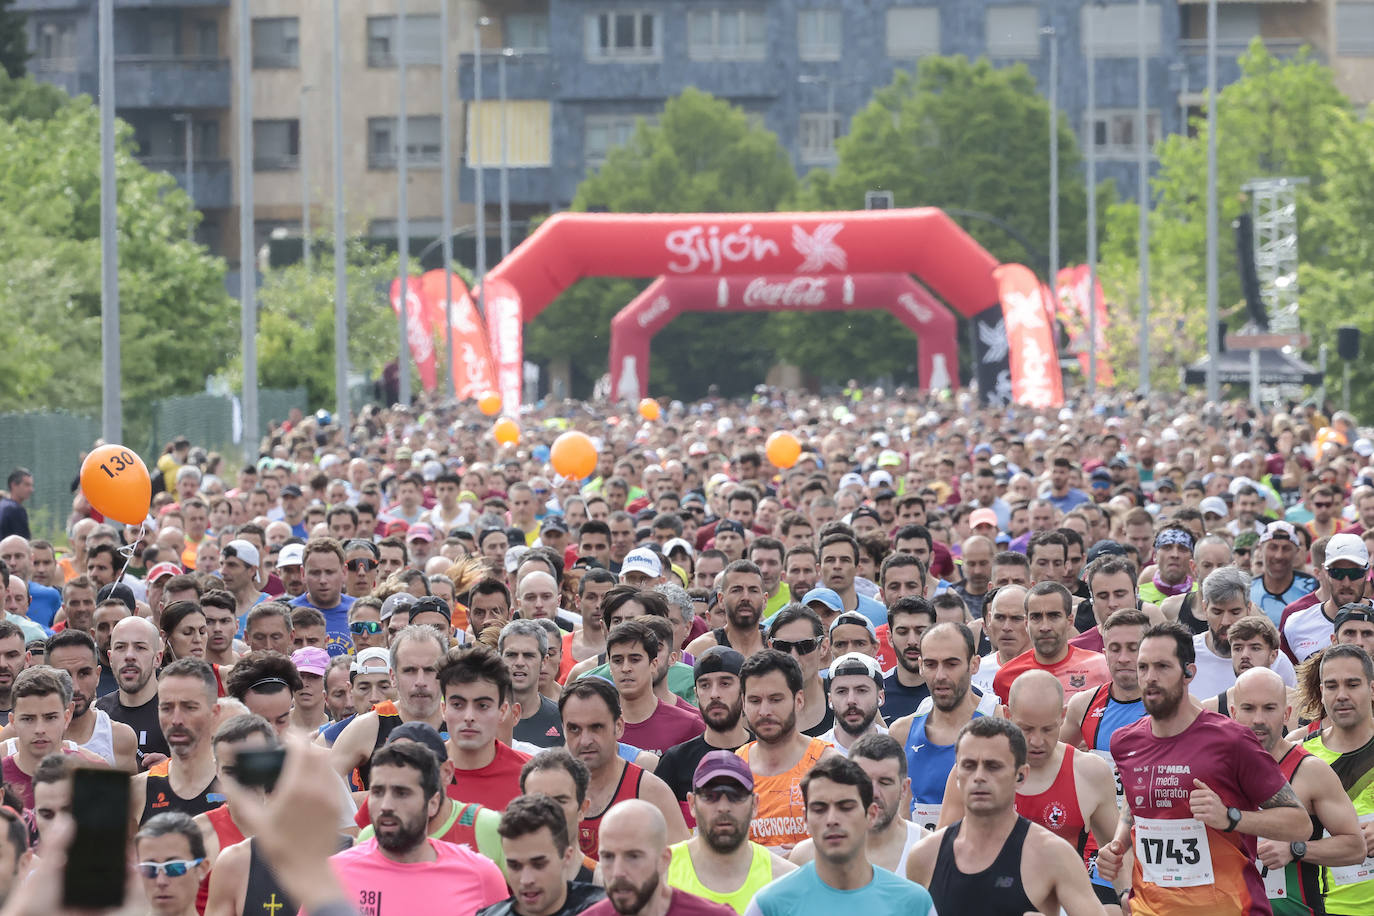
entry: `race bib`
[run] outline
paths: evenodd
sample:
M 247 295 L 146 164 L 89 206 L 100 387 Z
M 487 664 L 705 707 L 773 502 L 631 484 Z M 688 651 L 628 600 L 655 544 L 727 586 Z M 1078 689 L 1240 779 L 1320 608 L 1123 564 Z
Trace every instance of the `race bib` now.
M 1177 888 L 1210 885 L 1215 882 L 1206 826 L 1196 819 L 1155 819 L 1135 817 L 1134 849 L 1145 881 L 1163 887 Z
M 1256 866 L 1260 870 L 1267 898 L 1271 900 L 1280 900 L 1287 899 L 1286 868 L 1270 869 L 1256 861 Z
M 937 831 L 941 812 L 941 804 L 931 804 L 913 803 L 911 814 L 912 822 L 923 828 L 928 834 Z
M 1121 776 L 1114 762 L 1114 760 L 1109 750 L 1099 749 L 1093 749 L 1091 753 L 1107 762 L 1112 768 L 1115 783 L 1116 799 L 1117 806 L 1119 810 L 1124 810 L 1125 806 L 1124 799 L 1125 799 L 1124 786 Z
M 1374 878 L 1374 857 L 1368 857 L 1362 862 L 1353 866 L 1333 867 L 1328 868 L 1332 884 L 1342 886 L 1364 882 Z M 1368 823 L 1374 820 L 1374 814 L 1366 814 L 1358 818 L 1359 824 Z M 1330 836 L 1329 832 L 1324 835 Z

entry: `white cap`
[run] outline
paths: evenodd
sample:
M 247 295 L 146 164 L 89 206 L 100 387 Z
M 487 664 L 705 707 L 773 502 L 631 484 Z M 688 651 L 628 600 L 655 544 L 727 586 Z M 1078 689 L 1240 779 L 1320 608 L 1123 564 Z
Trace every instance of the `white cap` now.
M 388 649 L 377 647 L 369 647 L 358 652 L 351 665 L 351 671 L 358 674 L 384 670 L 388 673 L 392 673 L 392 668 L 390 656 Z M 382 662 L 381 666 L 369 663 Z
M 1339 533 L 1330 537 L 1327 543 L 1324 566 L 1329 569 L 1334 563 L 1343 561 L 1350 562 L 1362 567 L 1368 567 L 1370 560 L 1369 552 L 1362 537 L 1351 533 Z
M 298 544 L 287 544 L 282 547 L 279 553 L 276 566 L 278 569 L 295 566 L 299 566 L 303 565 L 304 559 L 304 545 Z
M 674 550 L 681 549 L 685 551 L 689 557 L 694 556 L 695 552 L 691 544 L 683 538 L 673 538 L 663 544 L 662 549 L 665 556 L 670 556 Z
M 1198 505 L 1199 510 L 1205 515 L 1210 514 L 1214 514 L 1223 518 L 1229 515 L 1228 508 L 1224 500 L 1217 496 L 1205 497 Z
M 257 569 L 260 565 L 260 555 L 256 546 L 250 542 L 242 539 L 235 539 L 226 544 L 222 552 L 222 558 L 237 558 L 250 568 Z
M 662 565 L 657 555 L 647 548 L 636 548 L 629 552 L 622 563 L 621 572 L 622 581 L 627 574 L 634 572 L 642 573 L 652 578 L 658 578 L 662 576 Z
M 829 669 L 829 676 L 832 681 L 837 675 L 865 674 L 879 683 L 884 679 L 880 664 L 871 656 L 857 652 L 851 652 L 843 655 L 833 661 Z
M 893 479 L 891 474 L 885 470 L 875 470 L 869 475 L 868 485 L 872 490 L 882 486 L 892 487 L 893 483 Z
M 1357 438 L 1352 446 L 1353 450 L 1360 456 L 1367 458 L 1374 454 L 1374 440 L 1367 438 Z

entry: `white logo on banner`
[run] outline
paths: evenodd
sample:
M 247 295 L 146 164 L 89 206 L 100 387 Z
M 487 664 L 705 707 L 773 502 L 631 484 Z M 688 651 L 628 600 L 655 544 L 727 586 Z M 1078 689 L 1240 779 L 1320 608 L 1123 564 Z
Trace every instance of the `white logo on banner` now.
M 821 223 L 812 233 L 808 233 L 802 227 L 794 225 L 792 231 L 792 243 L 797 252 L 803 256 L 803 261 L 795 270 L 799 273 L 817 272 L 827 267 L 840 271 L 847 269 L 847 254 L 834 240 L 844 227 L 843 223 Z
M 1000 320 L 995 324 L 978 323 L 978 335 L 984 351 L 981 361 L 985 363 L 995 363 L 1006 359 L 1009 351 L 1009 345 L 1004 320 Z
M 660 295 L 654 299 L 650 306 L 641 313 L 636 319 L 639 326 L 644 328 L 664 315 L 670 309 L 670 300 L 665 296 Z
M 776 242 L 752 234 L 752 224 L 745 223 L 737 230 L 722 235 L 718 226 L 705 227 L 698 226 L 672 231 L 665 237 L 666 250 L 678 259 L 668 264 L 668 270 L 677 273 L 693 273 L 705 266 L 709 273 L 720 273 L 724 262 L 740 263 L 748 260 L 761 261 L 766 257 L 779 255 L 779 247 Z
M 746 307 L 765 306 L 819 306 L 825 303 L 827 283 L 824 277 L 799 277 L 781 282 L 770 282 L 764 278 L 758 277 L 749 282 L 743 294 L 743 303 Z

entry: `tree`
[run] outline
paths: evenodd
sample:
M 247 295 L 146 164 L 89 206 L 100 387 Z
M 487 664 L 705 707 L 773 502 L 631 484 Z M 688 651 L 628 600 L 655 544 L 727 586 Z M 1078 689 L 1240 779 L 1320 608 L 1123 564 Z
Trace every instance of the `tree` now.
M 1001 261 L 1024 263 L 1043 275 L 1048 248 L 1049 150 L 1049 109 L 1024 64 L 998 69 L 984 59 L 972 61 L 958 56 L 922 58 L 915 76 L 902 71 L 854 117 L 848 134 L 837 142 L 838 163 L 833 172 L 821 170 L 810 173 L 795 200 L 797 210 L 860 209 L 867 190 L 892 190 L 896 206 L 933 206 L 993 215 L 1012 228 L 1015 235 L 988 221 L 954 214 L 954 219 Z M 841 381 L 857 374 L 869 378 L 886 373 L 913 375 L 915 361 L 910 332 L 888 314 L 866 313 L 786 314 L 779 319 L 782 355 L 828 380 Z M 1085 246 L 1086 192 L 1081 179 L 1077 139 L 1063 117 L 1059 124 L 1060 257 L 1065 264 L 1081 259 Z M 1100 200 L 1111 200 L 1111 184 L 1104 182 Z M 1031 251 L 1016 236 L 1028 240 Z
M 796 188 L 796 177 L 787 155 L 774 134 L 751 123 L 742 109 L 693 88 L 668 101 L 656 126 L 641 121 L 629 143 L 611 151 L 604 166 L 581 183 L 573 203 L 573 210 L 603 209 L 615 212 L 746 212 L 775 210 Z M 663 396 L 699 397 L 710 383 L 729 393 L 741 392 L 759 380 L 761 368 L 772 362 L 777 350 L 762 316 L 686 316 L 679 318 L 654 340 L 650 388 Z M 576 353 L 574 387 L 584 392 L 606 368 L 610 319 L 648 283 L 592 277 L 566 291 L 526 329 L 526 353 L 531 360 L 548 360 Z
M 1242 77 L 1218 94 L 1218 208 L 1220 307 L 1232 331 L 1243 321 L 1243 298 L 1235 266 L 1233 220 L 1251 206 L 1241 187 L 1251 179 L 1282 176 L 1309 178 L 1310 194 L 1300 195 L 1299 212 L 1306 213 L 1317 238 L 1302 237 L 1299 248 L 1303 255 L 1304 314 L 1320 322 L 1334 320 L 1335 312 L 1314 313 L 1311 305 L 1345 300 L 1332 287 L 1331 297 L 1309 286 L 1306 268 L 1317 251 L 1319 259 L 1337 267 L 1353 265 L 1348 248 L 1340 252 L 1339 231 L 1322 233 L 1323 225 L 1341 226 L 1340 218 L 1323 219 L 1309 210 L 1314 201 L 1330 200 L 1325 184 L 1346 168 L 1355 169 L 1346 182 L 1367 181 L 1367 162 L 1333 160 L 1356 135 L 1349 102 L 1336 87 L 1330 70 L 1304 52 L 1289 60 L 1276 59 L 1257 38 L 1240 60 Z M 1206 354 L 1204 295 L 1206 235 L 1207 123 L 1195 120 L 1196 136 L 1171 135 L 1158 146 L 1158 171 L 1151 188 L 1156 202 L 1150 216 L 1151 334 L 1177 332 L 1172 349 L 1152 350 L 1152 385 L 1176 387 L 1181 366 Z M 1116 204 L 1109 211 L 1102 253 L 1105 294 L 1110 307 L 1112 355 L 1119 385 L 1134 386 L 1137 382 L 1135 340 L 1138 318 L 1137 204 Z
M 0 345 L 0 409 L 31 409 L 35 404 L 89 411 L 100 405 L 100 199 L 98 115 L 89 98 L 71 100 L 39 120 L 23 117 L 0 119 L 0 148 L 5 150 L 0 186 L 0 317 L 6 332 Z M 190 200 L 167 174 L 150 172 L 135 159 L 131 128 L 120 122 L 117 148 L 119 277 L 121 301 L 122 384 L 127 416 L 136 423 L 154 397 L 202 390 L 207 376 L 223 365 L 234 347 L 236 314 L 224 290 L 225 263 L 188 238 L 199 218 Z M 46 94 L 19 80 L 20 91 L 44 114 Z
M 14 0 L 0 0 L 0 69 L 13 80 L 25 76 L 27 62 L 30 57 L 27 40 L 26 25 L 26 17 L 21 13 L 13 10 Z

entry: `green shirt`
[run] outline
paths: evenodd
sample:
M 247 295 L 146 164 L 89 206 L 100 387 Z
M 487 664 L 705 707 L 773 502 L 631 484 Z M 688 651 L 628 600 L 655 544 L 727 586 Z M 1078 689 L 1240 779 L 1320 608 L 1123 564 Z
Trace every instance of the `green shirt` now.
M 767 601 L 765 608 L 764 618 L 770 618 L 784 608 L 787 604 L 791 603 L 792 599 L 789 586 L 784 582 L 779 584 L 778 593 Z
M 1303 743 L 1303 747 L 1315 756 L 1329 764 L 1340 780 L 1362 824 L 1374 819 L 1374 739 L 1353 752 L 1339 753 L 1326 748 L 1320 733 Z M 1339 885 L 1344 869 L 1323 868 L 1326 908 L 1328 912 L 1341 914 L 1374 913 L 1374 878 Z M 1372 861 L 1366 858 L 1365 865 Z

